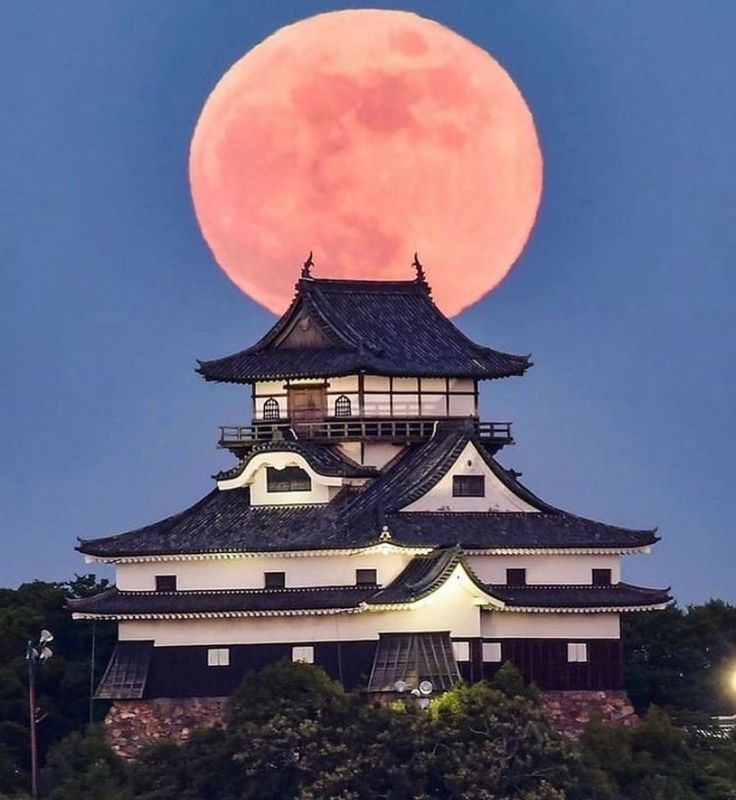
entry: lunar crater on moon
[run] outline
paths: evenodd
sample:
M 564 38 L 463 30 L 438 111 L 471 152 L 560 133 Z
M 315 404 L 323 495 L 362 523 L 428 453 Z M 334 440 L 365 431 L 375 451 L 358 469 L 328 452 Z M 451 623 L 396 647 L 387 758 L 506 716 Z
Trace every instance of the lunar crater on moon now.
M 521 95 L 508 75 L 487 53 L 441 25 L 403 11 L 333 11 L 278 30 L 232 66 L 213 90 L 197 123 L 190 152 L 190 177 L 195 210 L 204 236 L 220 266 L 242 290 L 277 314 L 289 303 L 301 261 L 313 249 L 318 277 L 409 279 L 413 252 L 419 251 L 439 306 L 454 315 L 500 283 L 522 250 L 534 221 L 542 187 L 541 156 L 532 117 Z

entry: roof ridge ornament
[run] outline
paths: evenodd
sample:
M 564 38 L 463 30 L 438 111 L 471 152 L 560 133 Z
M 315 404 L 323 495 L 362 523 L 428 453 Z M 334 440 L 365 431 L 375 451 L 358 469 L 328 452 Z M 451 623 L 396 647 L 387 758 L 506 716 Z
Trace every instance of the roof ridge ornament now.
M 424 268 L 418 257 L 418 253 L 415 252 L 413 261 L 411 266 L 415 269 L 416 276 L 415 281 L 419 284 L 424 286 L 429 294 L 431 295 L 431 288 L 428 282 Z
M 312 278 L 311 269 L 314 265 L 313 258 L 313 251 L 310 250 L 309 254 L 307 258 L 303 263 L 301 273 L 301 278 Z

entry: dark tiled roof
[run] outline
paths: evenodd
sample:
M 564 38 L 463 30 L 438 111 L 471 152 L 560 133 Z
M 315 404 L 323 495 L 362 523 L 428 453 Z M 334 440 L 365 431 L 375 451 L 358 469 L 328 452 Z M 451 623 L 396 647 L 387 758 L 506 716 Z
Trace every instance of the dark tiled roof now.
M 412 602 L 416 601 L 432 593 L 446 582 L 458 564 L 462 564 L 471 579 L 477 583 L 479 589 L 485 592 L 485 588 L 478 580 L 465 560 L 462 549 L 458 547 L 439 548 L 428 555 L 415 557 L 410 562 L 391 584 L 377 592 L 368 601 L 370 605 L 379 605 Z
M 217 480 L 230 479 L 240 475 L 253 457 L 259 454 L 267 452 L 293 452 L 302 455 L 318 474 L 327 476 L 365 478 L 376 477 L 380 474 L 376 468 L 362 465 L 349 458 L 336 447 L 324 446 L 305 441 L 287 440 L 283 439 L 267 442 L 254 446 L 244 458 L 232 469 L 218 473 L 215 477 Z
M 208 380 L 241 383 L 289 377 L 335 377 L 362 371 L 375 374 L 400 376 L 497 378 L 523 374 L 530 365 L 529 357 L 507 354 L 478 345 L 466 337 L 434 304 L 426 283 L 419 281 L 359 281 L 304 278 L 299 281 L 297 296 L 289 309 L 263 339 L 250 348 L 223 358 L 199 363 L 198 371 Z M 278 342 L 298 315 L 306 312 L 322 331 L 326 344 L 318 347 L 278 347 Z
M 625 583 L 619 583 L 606 586 L 578 585 L 536 585 L 514 586 L 491 584 L 487 585 L 488 592 L 513 607 L 558 608 L 593 608 L 654 606 L 667 603 L 672 600 L 667 589 L 655 589 L 639 587 Z
M 387 526 L 396 545 L 431 547 L 459 544 L 465 549 L 527 548 L 638 548 L 658 541 L 654 530 L 631 530 L 578 517 L 550 506 L 532 494 L 485 452 L 469 431 L 440 432 L 424 445 L 413 447 L 391 464 L 381 476 L 360 490 L 343 491 L 327 505 L 251 507 L 248 489 L 214 490 L 188 510 L 138 530 L 101 539 L 83 540 L 78 548 L 84 553 L 104 557 L 240 551 L 257 552 L 351 548 L 375 543 L 383 525 Z M 402 508 L 426 492 L 447 472 L 469 440 L 473 442 L 496 475 L 510 490 L 540 511 L 536 512 L 400 512 Z
M 357 609 L 363 603 L 376 606 L 414 602 L 433 593 L 446 581 L 457 563 L 463 560 L 462 550 L 452 548 L 414 559 L 388 587 L 377 590 L 375 586 L 335 586 L 268 589 L 156 592 L 130 592 L 112 588 L 95 596 L 67 601 L 72 613 L 115 617 L 134 615 L 225 614 L 304 611 L 309 612 Z M 512 608 L 572 608 L 589 609 L 657 606 L 672 601 L 668 590 L 644 588 L 622 583 L 603 587 L 588 585 L 541 585 L 513 586 L 478 583 L 478 588 Z M 471 579 L 478 581 L 470 572 Z
M 345 609 L 355 608 L 375 591 L 375 587 L 337 586 L 302 588 L 268 589 L 158 592 L 140 592 L 120 591 L 114 588 L 92 597 L 67 601 L 70 609 L 74 613 L 107 615 L 111 616 L 145 614 L 203 614 L 281 611 L 311 611 Z

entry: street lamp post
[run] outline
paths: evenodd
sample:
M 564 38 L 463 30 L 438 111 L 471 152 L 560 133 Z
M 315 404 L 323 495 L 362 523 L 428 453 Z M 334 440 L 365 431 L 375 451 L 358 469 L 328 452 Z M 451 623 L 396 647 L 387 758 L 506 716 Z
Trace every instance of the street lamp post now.
M 38 709 L 36 704 L 35 687 L 35 670 L 38 663 L 48 660 L 53 654 L 47 644 L 53 640 L 53 636 L 47 629 L 41 631 L 37 644 L 28 639 L 26 647 L 26 658 L 28 665 L 28 687 L 31 757 L 31 788 L 33 798 L 38 797 L 38 754 L 36 729 L 38 720 Z

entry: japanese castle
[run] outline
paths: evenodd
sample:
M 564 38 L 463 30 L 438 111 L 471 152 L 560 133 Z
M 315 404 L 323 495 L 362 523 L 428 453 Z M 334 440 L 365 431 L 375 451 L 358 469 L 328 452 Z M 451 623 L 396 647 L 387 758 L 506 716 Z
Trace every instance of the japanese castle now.
M 136 530 L 104 538 L 82 539 L 77 549 L 90 561 L 116 564 L 116 586 L 93 597 L 69 601 L 75 618 L 117 620 L 119 641 L 95 696 L 122 703 L 170 698 L 225 698 L 234 691 L 248 671 L 284 659 L 314 663 L 348 687 L 361 687 L 372 693 L 439 692 L 461 679 L 476 681 L 490 676 L 507 660 L 543 690 L 619 690 L 623 684 L 619 619 L 623 612 L 662 609 L 670 600 L 667 590 L 637 587 L 621 580 L 621 555 L 648 552 L 657 539 L 655 531 L 622 528 L 574 515 L 537 498 L 498 457 L 513 441 L 510 422 L 482 422 L 478 413 L 479 382 L 523 375 L 531 365 L 529 358 L 496 351 L 470 341 L 438 310 L 418 260 L 414 281 L 327 280 L 311 276 L 311 257 L 303 269 L 291 307 L 254 346 L 221 359 L 199 362 L 198 372 L 208 381 L 250 386 L 251 423 L 220 428 L 219 447 L 230 451 L 238 463 L 216 476 L 213 489 L 184 512 Z

